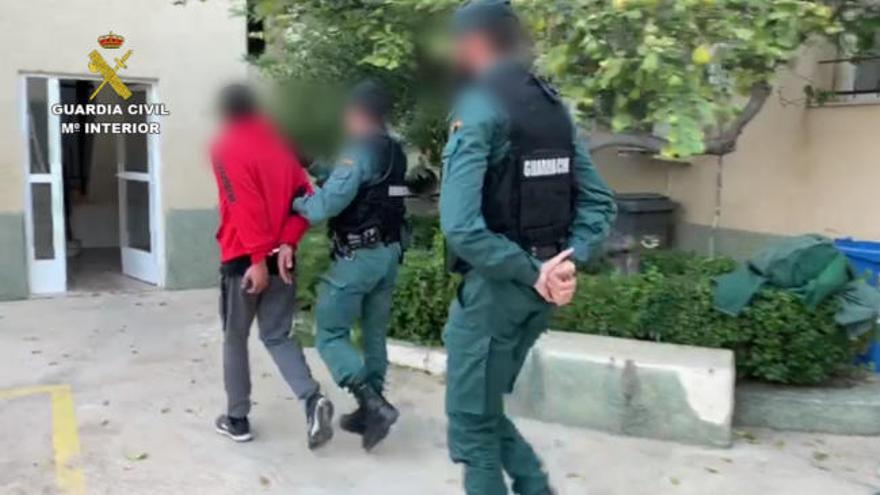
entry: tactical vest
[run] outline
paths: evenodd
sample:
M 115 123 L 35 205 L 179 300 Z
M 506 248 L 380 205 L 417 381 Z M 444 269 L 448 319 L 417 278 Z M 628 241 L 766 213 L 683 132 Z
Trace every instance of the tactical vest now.
M 569 233 L 574 214 L 575 182 L 572 168 L 574 160 L 573 124 L 563 103 L 556 92 L 543 81 L 526 70 L 518 68 L 490 77 L 486 83 L 490 92 L 501 105 L 508 118 L 510 150 L 502 162 L 488 168 L 484 181 L 482 197 L 482 212 L 489 229 L 507 237 L 538 259 L 545 260 L 555 256 L 567 246 Z M 458 261 L 458 270 L 463 269 Z
M 405 182 L 407 159 L 402 146 L 394 139 L 386 135 L 370 137 L 368 143 L 374 156 L 378 156 L 378 163 L 384 165 L 383 173 L 379 178 L 362 186 L 354 200 L 338 215 L 329 221 L 330 232 L 335 238 L 344 242 L 347 238 L 356 237 L 378 230 L 381 236 L 380 241 L 388 243 L 401 241 L 401 232 L 405 219 L 405 207 L 404 200 L 408 192 Z

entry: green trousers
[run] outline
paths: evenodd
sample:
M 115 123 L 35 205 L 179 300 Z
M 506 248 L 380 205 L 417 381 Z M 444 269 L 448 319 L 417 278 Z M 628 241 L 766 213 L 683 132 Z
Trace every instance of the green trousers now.
M 401 246 L 397 243 L 373 248 L 356 250 L 350 259 L 337 258 L 322 277 L 318 289 L 318 300 L 316 308 L 317 335 L 315 345 L 337 384 L 349 389 L 365 382 L 370 383 L 379 391 L 383 390 L 387 366 L 386 335 L 390 321 L 392 297 L 401 256 Z M 351 339 L 351 329 L 359 321 L 363 337 L 363 357 L 353 345 Z
M 448 440 L 452 461 L 464 464 L 464 485 L 468 495 L 503 495 L 508 493 L 504 472 L 513 480 L 513 492 L 524 495 L 545 495 L 550 493 L 547 477 L 537 456 L 504 413 L 503 396 L 511 391 L 528 353 L 548 325 L 551 308 L 532 288 L 515 283 L 488 280 L 472 271 L 467 274 L 450 309 L 450 316 L 444 331 L 444 341 L 448 352 L 446 407 L 449 422 Z

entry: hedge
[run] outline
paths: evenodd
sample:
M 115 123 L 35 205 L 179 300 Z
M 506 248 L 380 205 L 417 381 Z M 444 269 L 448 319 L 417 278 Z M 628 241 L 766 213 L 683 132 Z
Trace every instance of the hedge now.
M 850 340 L 834 321 L 836 302 L 831 299 L 812 312 L 796 296 L 782 290 L 764 289 L 738 318 L 725 315 L 713 309 L 713 277 L 718 274 L 711 269 L 716 261 L 694 258 L 694 265 L 702 265 L 709 270 L 694 268 L 684 273 L 663 273 L 655 266 L 649 266 L 644 274 L 626 277 L 616 275 L 580 276 L 577 296 L 571 305 L 558 311 L 552 325 L 555 329 L 651 341 L 729 349 L 735 353 L 738 374 L 742 377 L 787 384 L 818 384 L 852 366 L 861 344 Z M 713 266 L 719 267 L 732 262 L 725 260 Z
M 579 290 L 572 304 L 556 312 L 551 327 L 559 330 L 660 342 L 729 349 L 735 352 L 739 377 L 786 384 L 819 384 L 839 373 L 850 369 L 864 342 L 852 342 L 833 320 L 837 304 L 830 300 L 812 312 L 794 295 L 781 290 L 764 289 L 739 317 L 734 318 L 715 311 L 712 305 L 713 278 L 734 268 L 736 263 L 726 258 L 711 259 L 684 253 L 669 252 L 649 255 L 643 261 L 643 274 L 623 276 L 605 270 L 598 274 L 579 274 Z M 396 288 L 390 337 L 427 345 L 441 345 L 441 335 L 450 303 L 455 293 L 459 278 L 445 271 L 442 241 L 438 234 L 429 248 L 424 241 L 407 253 Z M 312 301 L 316 268 L 302 266 L 314 257 L 300 251 L 300 274 L 301 300 Z M 320 243 L 312 239 L 303 248 L 315 249 Z M 320 255 L 327 259 L 325 241 Z
M 328 269 L 330 264 L 330 243 L 324 227 L 315 227 L 309 231 L 299 244 L 296 257 L 297 291 L 297 298 L 300 309 L 306 311 L 311 311 L 317 300 L 316 289 L 320 275 Z
M 391 337 L 425 345 L 442 345 L 442 329 L 446 321 L 450 303 L 455 295 L 459 277 L 452 275 L 446 270 L 442 238 L 438 234 L 430 250 L 411 250 L 406 255 L 396 288 L 392 313 L 392 321 L 389 333 Z

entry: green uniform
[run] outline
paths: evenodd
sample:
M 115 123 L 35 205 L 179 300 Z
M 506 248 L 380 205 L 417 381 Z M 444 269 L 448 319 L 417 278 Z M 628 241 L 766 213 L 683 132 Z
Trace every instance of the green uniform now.
M 317 333 L 316 342 L 317 348 L 338 385 L 351 389 L 363 383 L 371 384 L 378 392 L 383 389 L 387 365 L 386 334 L 390 319 L 392 296 L 401 257 L 400 243 L 379 244 L 373 247 L 357 249 L 348 256 L 337 256 L 319 282 L 316 312 Z M 294 200 L 293 208 L 315 225 L 338 215 L 354 201 L 361 188 L 381 180 L 387 165 L 381 162 L 366 141 L 356 141 L 349 144 L 323 186 L 310 196 Z M 363 357 L 352 345 L 350 334 L 351 328 L 359 320 L 363 337 Z
M 548 480 L 535 453 L 503 412 L 503 395 L 510 392 L 528 352 L 547 327 L 552 308 L 533 288 L 538 278 L 541 263 L 516 243 L 488 228 L 482 210 L 484 177 L 494 167 L 502 166 L 510 148 L 508 119 L 501 105 L 483 85 L 474 84 L 459 95 L 451 117 L 451 134 L 443 154 L 444 166 L 440 205 L 441 225 L 451 251 L 470 266 L 451 308 L 444 335 L 448 356 L 446 408 L 449 419 L 448 441 L 452 460 L 465 465 L 465 489 L 470 495 L 500 495 L 508 493 L 503 472 L 513 480 L 513 491 L 528 495 L 549 493 Z M 590 160 L 586 145 L 576 134 L 571 137 L 575 144 L 573 168 L 576 184 L 575 211 L 569 234 L 569 245 L 574 248 L 576 261 L 585 262 L 600 249 L 608 233 L 616 211 L 613 194 L 598 175 Z M 491 72 L 502 70 L 513 62 L 501 62 Z

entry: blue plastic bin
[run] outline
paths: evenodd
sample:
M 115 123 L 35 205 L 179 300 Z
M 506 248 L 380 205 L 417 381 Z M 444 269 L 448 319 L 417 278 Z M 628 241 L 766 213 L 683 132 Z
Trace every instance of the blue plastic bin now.
M 866 353 L 857 357 L 856 362 L 858 364 L 871 366 L 874 372 L 880 374 L 880 342 L 875 340 L 871 344 Z
M 854 240 L 850 238 L 836 240 L 835 245 L 847 257 L 858 276 L 866 276 L 868 283 L 876 287 L 880 281 L 880 243 L 876 242 Z M 857 359 L 857 363 L 873 365 L 875 373 L 880 374 L 880 343 L 875 339 L 866 353 Z
M 849 238 L 845 239 L 839 239 L 835 241 L 835 246 L 846 255 L 858 276 L 866 275 L 868 278 L 868 283 L 876 287 L 878 283 L 880 275 L 880 242 L 859 241 Z

